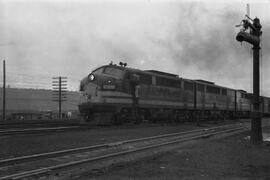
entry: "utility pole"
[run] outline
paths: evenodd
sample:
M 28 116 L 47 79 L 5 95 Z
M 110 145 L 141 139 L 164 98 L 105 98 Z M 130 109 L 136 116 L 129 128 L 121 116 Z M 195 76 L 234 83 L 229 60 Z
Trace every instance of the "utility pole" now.
M 258 144 L 262 143 L 262 131 L 261 122 L 260 101 L 260 54 L 260 37 L 262 33 L 261 28 L 260 20 L 256 17 L 256 18 L 252 20 L 248 15 L 246 15 L 247 19 L 242 20 L 242 24 L 236 26 L 238 27 L 242 25 L 243 27 L 237 35 L 236 40 L 240 42 L 245 41 L 253 45 L 253 98 L 253 110 L 252 114 L 251 131 L 251 142 L 254 144 Z M 246 31 L 249 27 L 250 31 L 250 33 L 246 32 Z
M 3 60 L 3 110 L 2 114 L 3 118 L 3 122 L 5 119 L 6 105 L 6 71 L 5 64 L 5 60 Z
M 58 114 L 59 119 L 62 119 L 62 102 L 65 101 L 66 101 L 67 97 L 66 93 L 67 87 L 66 88 L 67 84 L 66 85 L 67 81 L 67 77 L 63 77 L 59 76 L 60 77 L 53 77 L 53 83 L 52 81 L 53 91 L 53 101 L 59 102 L 58 103 L 58 110 L 59 116 Z

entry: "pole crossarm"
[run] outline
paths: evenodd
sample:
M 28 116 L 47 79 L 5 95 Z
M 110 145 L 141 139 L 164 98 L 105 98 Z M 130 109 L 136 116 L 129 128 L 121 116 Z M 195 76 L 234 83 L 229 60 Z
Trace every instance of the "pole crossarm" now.
M 53 94 L 52 101 L 57 102 L 58 102 L 59 118 L 60 119 L 62 119 L 62 102 L 67 101 L 67 77 L 63 77 L 59 76 L 60 77 L 53 77 L 52 86 Z

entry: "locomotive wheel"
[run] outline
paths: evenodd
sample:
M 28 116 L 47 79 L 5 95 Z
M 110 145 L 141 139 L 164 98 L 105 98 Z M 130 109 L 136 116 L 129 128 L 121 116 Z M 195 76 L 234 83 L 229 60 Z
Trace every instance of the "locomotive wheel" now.
M 173 114 L 169 114 L 167 120 L 169 123 L 175 122 L 174 121 L 174 115 Z
M 151 117 L 150 119 L 149 117 L 150 122 L 152 123 L 156 123 L 157 121 L 155 117 Z
M 111 119 L 113 125 L 121 125 L 122 123 L 122 121 L 119 114 L 114 114 Z
M 93 116 L 89 114 L 85 114 L 84 116 L 83 114 L 83 118 L 86 122 L 90 122 L 93 118 Z
M 143 119 L 141 116 L 142 115 L 137 114 L 135 117 L 135 124 L 139 124 L 142 123 Z

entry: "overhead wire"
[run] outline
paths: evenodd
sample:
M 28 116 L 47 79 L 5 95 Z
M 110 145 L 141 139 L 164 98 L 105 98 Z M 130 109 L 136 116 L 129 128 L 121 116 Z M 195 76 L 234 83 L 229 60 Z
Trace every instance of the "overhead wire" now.
M 35 67 L 33 70 L 33 67 L 29 66 L 24 66 L 20 68 L 10 66 L 12 67 L 8 67 L 6 73 L 8 75 L 7 78 L 24 78 L 24 80 L 27 79 L 34 82 L 39 83 L 41 79 L 42 80 L 46 80 L 51 83 L 50 81 L 52 77 L 58 76 L 53 74 L 55 73 L 51 72 L 52 73 L 44 71 L 44 69 L 39 68 Z M 78 76 L 77 76 L 73 74 L 72 77 L 68 77 L 67 75 L 60 75 L 63 76 L 67 76 L 69 80 L 70 80 L 78 82 L 83 78 Z M 20 72 L 23 68 L 24 72 L 26 68 L 27 69 L 31 70 L 35 75 L 29 74 L 24 73 Z M 33 72 L 34 71 L 32 70 L 37 71 L 37 69 L 41 69 L 38 72 L 38 73 Z M 1 74 L 1 70 L 0 68 L 0 72 Z M 40 73 L 41 71 L 42 73 L 42 74 Z M 1 81 L 1 76 L 0 79 Z
M 51 89 L 52 78 L 51 74 L 50 76 L 43 74 L 39 74 L 34 76 L 29 74 L 23 73 L 18 73 L 10 71 L 9 71 L 5 74 L 7 74 L 7 81 L 9 84 L 9 86 L 13 86 L 23 88 L 28 88 L 47 89 Z M 67 84 L 68 89 L 75 90 L 79 89 L 78 88 L 77 84 L 79 84 L 80 80 L 75 78 L 68 78 L 68 80 L 74 80 Z M 0 79 L 0 83 L 3 83 L 3 79 Z

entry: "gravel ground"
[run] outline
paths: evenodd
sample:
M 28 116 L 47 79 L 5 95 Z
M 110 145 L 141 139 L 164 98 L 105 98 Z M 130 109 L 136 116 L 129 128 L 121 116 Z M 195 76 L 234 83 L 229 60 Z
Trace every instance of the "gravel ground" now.
M 118 164 L 105 168 L 96 170 L 89 173 L 86 173 L 74 179 L 78 179 L 82 180 L 87 179 L 95 179 L 97 180 L 110 179 L 114 180 L 119 179 L 136 179 L 159 180 L 168 179 L 172 180 L 177 179 L 214 179 L 212 180 L 221 179 L 239 180 L 260 179 L 270 179 L 270 143 L 265 143 L 259 146 L 251 146 L 247 137 L 250 133 L 242 133 L 237 135 L 232 136 L 221 139 L 209 141 L 202 143 L 175 150 L 152 157 L 124 164 Z M 264 130 L 270 132 L 270 128 Z
M 4 159 L 18 156 L 34 154 L 66 149 L 93 145 L 124 140 L 137 138 L 158 135 L 167 133 L 171 133 L 184 131 L 188 131 L 194 129 L 203 128 L 197 126 L 193 122 L 188 124 L 169 124 L 165 125 L 159 124 L 143 125 L 134 125 L 114 127 L 97 128 L 93 129 L 73 130 L 69 131 L 38 134 L 19 135 L 7 136 L 0 136 L 0 159 Z M 231 121 L 227 121 L 217 124 L 203 124 L 202 123 L 203 127 L 208 127 L 220 125 L 233 122 Z

